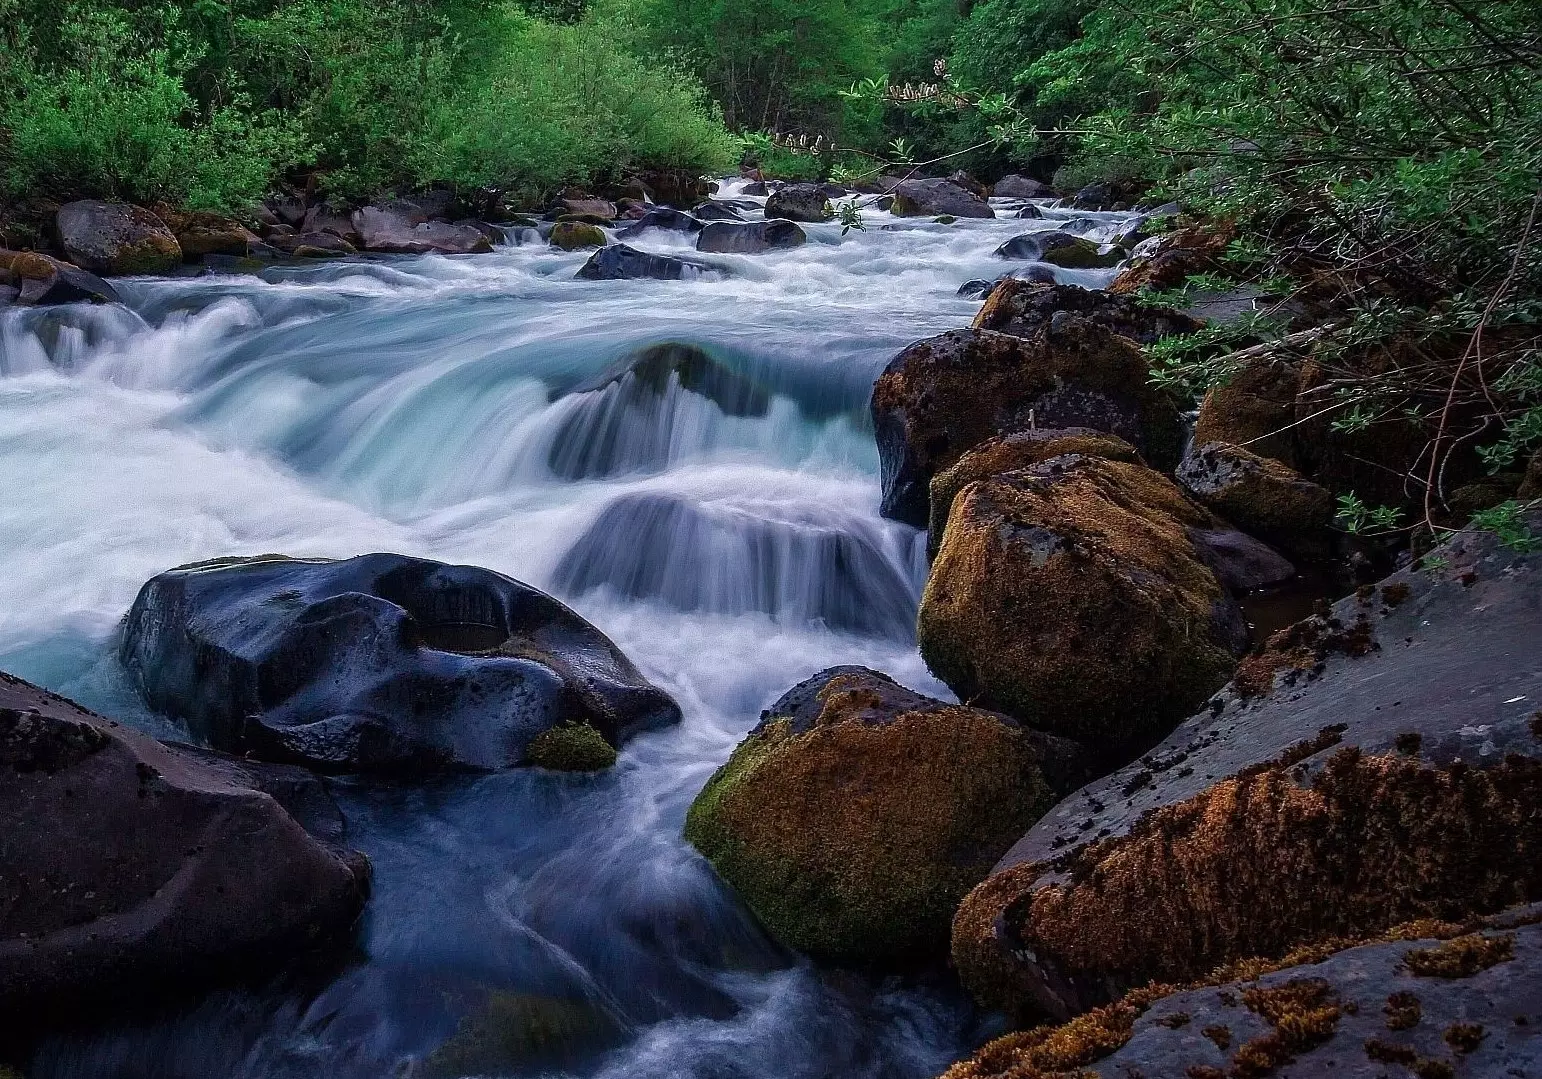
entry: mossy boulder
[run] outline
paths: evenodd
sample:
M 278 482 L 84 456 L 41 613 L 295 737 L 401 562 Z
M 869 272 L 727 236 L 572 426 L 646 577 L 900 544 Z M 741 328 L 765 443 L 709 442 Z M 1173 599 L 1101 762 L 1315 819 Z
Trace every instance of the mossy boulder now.
M 134 205 L 93 200 L 81 200 L 60 206 L 56 221 L 61 244 L 70 261 L 89 272 L 106 276 L 170 273 L 181 264 L 184 256 L 176 238 L 161 220 L 149 210 Z
M 203 213 L 179 215 L 175 234 L 184 259 L 195 261 L 211 254 L 217 254 L 244 257 L 248 255 L 251 244 L 258 242 L 258 237 L 239 222 L 213 214 Z
M 492 992 L 481 1007 L 462 1018 L 454 1035 L 429 1054 L 412 1074 L 415 1079 L 460 1079 L 465 1076 L 504 1075 L 567 1065 L 594 1056 L 621 1042 L 624 1032 L 621 1023 L 598 1004 L 589 1001 L 518 993 Z
M 1105 251 L 1099 244 L 1073 233 L 1056 230 L 1023 234 L 1005 242 L 994 252 L 1000 257 L 1012 259 L 1028 259 L 1066 268 L 1105 268 L 1117 265 L 1125 256 L 1121 249 L 1111 248 Z
M 941 545 L 949 514 L 957 494 L 974 481 L 1038 464 L 1056 456 L 1078 454 L 1136 463 L 1141 459 L 1130 444 L 1115 436 L 1085 428 L 1034 428 L 988 439 L 967 452 L 953 465 L 934 476 L 930 484 L 930 518 L 928 528 L 928 552 L 934 555 Z
M 1542 554 L 1506 550 L 1491 533 L 1452 539 L 1424 569 L 1407 569 L 1270 638 L 1266 649 L 1244 661 L 1232 684 L 1152 751 L 1067 798 L 1035 825 L 961 906 L 954 926 L 953 959 L 965 982 L 982 1001 L 1021 1013 L 1072 1015 L 1152 979 L 1182 983 L 1249 956 L 1275 957 L 1335 937 L 1363 938 L 1413 919 L 1463 920 L 1542 898 L 1542 716 Z
M 1119 294 L 1134 294 L 1150 291 L 1164 291 L 1181 287 L 1189 276 L 1220 270 L 1221 261 L 1231 237 L 1230 230 L 1208 225 L 1202 228 L 1181 229 L 1160 238 L 1152 251 L 1137 256 L 1110 282 L 1109 291 Z
M 1201 328 L 1200 322 L 1174 309 L 1140 303 L 1129 297 L 1072 285 L 1039 282 L 1005 276 L 995 283 L 972 325 L 976 329 L 996 331 L 1029 338 L 1046 326 L 1058 312 L 1070 312 L 1116 333 L 1142 343 L 1150 343 L 1164 336 L 1192 333 Z
M 1214 442 L 1196 446 L 1188 453 L 1176 472 L 1177 480 L 1192 497 L 1236 525 L 1295 556 L 1312 559 L 1325 558 L 1333 548 L 1335 504 L 1332 494 L 1282 463 L 1231 444 Z
M 549 238 L 550 246 L 566 251 L 604 247 L 608 242 L 606 234 L 598 224 L 574 220 L 560 220 L 553 226 Z
M 1193 432 L 1194 445 L 1222 443 L 1246 447 L 1253 454 L 1274 459 L 1299 471 L 1301 464 L 1292 432 L 1296 416 L 1296 398 L 1301 379 L 1300 362 L 1284 358 L 1268 358 L 1244 367 L 1224 383 L 1209 390 L 1202 400 Z
M 871 410 L 881 462 L 884 516 L 925 528 L 929 519 L 929 484 L 933 475 L 955 463 L 966 451 L 996 435 L 1039 427 L 1085 427 L 1112 433 L 1128 441 L 1155 467 L 1172 468 L 1180 459 L 1183 436 L 1178 410 L 1170 399 L 1149 385 L 1146 360 L 1137 344 L 1091 321 L 1065 312 L 1026 337 L 975 329 L 954 331 L 910 345 L 889 363 L 873 387 Z
M 910 179 L 899 182 L 892 190 L 894 199 L 889 212 L 900 217 L 935 217 L 946 215 L 956 218 L 993 218 L 995 214 L 986 199 L 948 179 Z
M 19 285 L 18 303 L 42 306 L 75 302 L 116 303 L 122 300 L 111 285 L 96 275 L 70 264 L 37 252 L 0 252 L 0 264 L 8 267 L 11 276 Z
M 969 484 L 957 494 L 923 597 L 918 619 L 918 643 L 927 665 L 963 699 L 1016 716 L 1029 724 L 1111 750 L 1158 737 L 1225 683 L 1246 640 L 1245 625 L 1222 579 L 1234 570 L 1215 553 L 1235 548 L 1232 530 L 1186 498 L 1170 481 L 1140 464 L 1073 454 Z
M 1419 921 L 1400 926 L 1369 941 L 1334 940 L 1273 961 L 1254 960 L 1232 965 L 1188 986 L 1153 984 L 1058 1026 L 1045 1026 L 1000 1037 L 948 1071 L 943 1079 L 1025 1079 L 1074 1074 L 1085 1079 L 1126 1079 L 1135 1075 L 1198 1079 L 1265 1076 L 1396 1075 L 1433 1079 L 1531 1074 L 1542 1052 L 1536 1027 L 1542 1020 L 1542 911 L 1524 907 L 1466 924 Z
M 586 723 L 569 723 L 550 728 L 532 739 L 526 750 L 526 764 L 557 771 L 586 772 L 600 771 L 611 767 L 617 759 L 617 752 L 598 730 Z
M 946 951 L 949 923 L 959 900 L 1010 843 L 1014 822 L 1032 821 L 1081 770 L 1079 749 L 1063 740 L 1023 729 L 1007 717 L 924 697 L 864 668 L 844 667 L 826 671 L 796 686 L 764 713 L 759 724 L 707 784 L 689 810 L 685 833 L 778 941 L 824 961 L 866 965 L 940 958 Z

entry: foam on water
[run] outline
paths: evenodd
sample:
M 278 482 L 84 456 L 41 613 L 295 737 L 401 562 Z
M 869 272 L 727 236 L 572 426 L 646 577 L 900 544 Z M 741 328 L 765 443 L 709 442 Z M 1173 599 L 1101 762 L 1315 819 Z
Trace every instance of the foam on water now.
M 516 1069 L 590 1076 L 932 1076 L 980 1033 L 954 989 L 824 973 L 776 949 L 679 836 L 686 805 L 771 699 L 831 663 L 867 663 L 926 693 L 947 694 L 920 663 L 909 634 L 925 566 L 919 533 L 878 519 L 877 463 L 865 405 L 873 378 L 905 343 L 968 323 L 979 304 L 954 295 L 959 284 L 1015 268 L 990 253 L 1011 235 L 1068 226 L 1105 240 L 1126 216 L 1083 214 L 940 224 L 868 211 L 865 232 L 808 224 L 806 246 L 754 256 L 715 256 L 731 275 L 676 282 L 574 280 L 585 255 L 553 252 L 521 232 L 491 255 L 342 261 L 235 275 L 121 281 L 127 306 L 0 311 L 0 665 L 166 736 L 177 729 L 137 704 L 118 675 L 110 638 L 141 584 L 163 568 L 212 556 L 269 552 L 336 557 L 384 549 L 494 568 L 559 593 L 606 632 L 683 705 L 684 724 L 631 742 L 611 774 L 588 779 L 523 772 L 397 788 L 339 783 L 352 842 L 372 856 L 377 878 L 356 961 L 326 975 L 215 996 L 197 1007 L 46 1045 L 30 1075 L 375 1077 L 412 1071 L 493 993 L 578 1003 L 600 1015 L 615 1033 Z M 689 239 L 654 229 L 632 244 L 666 253 Z M 1111 271 L 1060 271 L 1062 281 L 1101 285 Z

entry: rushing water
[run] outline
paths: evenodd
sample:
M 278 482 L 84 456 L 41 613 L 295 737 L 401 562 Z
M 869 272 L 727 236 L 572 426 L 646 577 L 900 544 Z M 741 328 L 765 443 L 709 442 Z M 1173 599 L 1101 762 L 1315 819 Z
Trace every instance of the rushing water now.
M 686 806 L 772 698 L 831 663 L 867 663 L 922 691 L 947 695 L 921 664 L 910 634 L 926 563 L 920 534 L 877 517 L 877 461 L 865 413 L 870 384 L 888 359 L 911 340 L 967 324 L 979 304 L 953 295 L 960 283 L 1008 269 L 991 251 L 1015 233 L 1072 225 L 1102 239 L 1122 214 L 932 224 L 868 211 L 866 232 L 811 225 L 805 248 L 754 256 L 716 256 L 734 274 L 674 282 L 582 282 L 572 276 L 584 258 L 525 243 L 466 258 L 421 257 L 272 268 L 257 275 L 123 281 L 126 306 L 0 311 L 0 666 L 166 737 L 179 733 L 126 692 L 112 656 L 113 632 L 140 585 L 159 570 L 215 555 L 271 552 L 335 557 L 382 549 L 490 567 L 556 592 L 605 631 L 684 707 L 684 724 L 631 742 L 610 774 L 578 778 L 525 771 L 391 788 L 337 782 L 352 845 L 369 853 L 377 873 L 356 956 L 339 970 L 216 995 L 195 1006 L 44 1045 L 33 1077 L 382 1077 L 490 1072 L 621 1077 L 918 1077 L 934 1075 L 983 1032 L 959 994 L 945 984 L 824 972 L 774 947 L 679 836 Z M 432 1053 L 457 1031 L 491 1031 L 497 1065 Z M 658 346 L 702 364 L 703 379 L 627 364 Z M 687 241 L 652 231 L 634 245 L 667 252 Z M 1060 271 L 1061 280 L 1096 286 L 1106 271 Z

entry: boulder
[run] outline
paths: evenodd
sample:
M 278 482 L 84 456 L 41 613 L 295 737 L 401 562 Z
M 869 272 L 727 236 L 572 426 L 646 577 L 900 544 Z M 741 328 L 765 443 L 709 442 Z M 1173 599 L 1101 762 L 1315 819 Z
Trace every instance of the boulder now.
M 362 239 L 354 225 L 352 212 L 345 209 L 329 209 L 324 206 L 316 206 L 308 210 L 296 231 L 306 233 L 329 233 L 347 242 L 356 248 L 362 245 Z
M 655 229 L 692 234 L 700 232 L 703 227 L 702 221 L 688 213 L 668 207 L 652 207 L 632 223 L 616 233 L 618 239 L 626 239 L 638 236 L 650 229 Z
M 686 256 L 664 255 L 641 251 L 620 242 L 597 250 L 577 273 L 578 278 L 590 280 L 656 279 L 661 280 L 678 280 L 716 273 L 725 273 L 726 269 L 719 264 Z
M 650 197 L 657 203 L 678 208 L 694 206 L 709 195 L 708 182 L 701 176 L 689 170 L 664 168 L 651 170 L 640 175 L 639 180 Z
M 680 711 L 669 697 L 647 681 L 608 638 L 554 598 L 490 570 L 375 553 L 339 561 L 300 560 L 277 556 L 214 560 L 165 572 L 144 585 L 126 620 L 119 655 L 129 675 L 150 706 L 185 720 L 197 735 L 218 749 L 333 771 L 419 773 L 441 770 L 506 768 L 524 763 L 533 738 L 562 723 L 587 722 L 614 747 L 636 732 L 677 722 Z
M 1009 276 L 999 279 L 986 304 L 975 317 L 973 328 L 1030 337 L 1049 324 L 1058 312 L 1070 312 L 1128 338 L 1147 344 L 1166 336 L 1197 332 L 1203 325 L 1197 320 L 1171 308 L 1141 303 L 1129 297 L 1072 285 L 1036 282 Z
M 598 225 L 575 221 L 559 221 L 554 225 L 548 238 L 549 244 L 553 247 L 566 251 L 604 247 L 608 241 L 606 234 Z
M 1226 382 L 1207 391 L 1201 402 L 1193 434 L 1194 444 L 1222 443 L 1243 446 L 1257 455 L 1274 459 L 1297 470 L 1303 464 L 1296 451 L 1294 432 L 1297 393 L 1301 380 L 1300 364 L 1290 357 L 1269 357 L 1241 367 Z
M 1005 242 L 996 249 L 995 254 L 1003 258 L 1039 261 L 1067 268 L 1104 268 L 1116 265 L 1124 258 L 1124 253 L 1116 247 L 1104 252 L 1098 244 L 1070 232 L 1054 231 L 1025 233 Z
M 1170 481 L 1140 464 L 1072 454 L 968 484 L 955 497 L 917 616 L 918 644 L 928 666 L 963 700 L 1011 714 L 1035 727 L 1084 741 L 1111 754 L 1158 738 L 1226 682 L 1246 642 L 1246 628 L 1233 596 L 1270 577 L 1268 549 L 1247 540 L 1186 498 Z M 1272 570 L 1276 585 L 1295 571 L 1279 559 Z
M 1156 468 L 1172 468 L 1181 456 L 1183 433 L 1176 405 L 1149 385 L 1146 360 L 1137 344 L 1073 314 L 1061 314 L 1028 338 L 985 330 L 957 330 L 908 346 L 889 363 L 874 385 L 871 408 L 882 473 L 882 515 L 923 528 L 928 522 L 928 485 L 933 475 L 957 461 L 967 450 L 993 436 L 1034 427 L 1087 427 L 1112 433 L 1128 441 Z
M 925 697 L 870 669 L 838 666 L 798 684 L 762 714 L 761 721 L 699 793 L 686 818 L 685 837 L 702 852 L 778 941 L 824 961 L 867 965 L 936 958 L 945 951 L 950 915 L 961 897 L 989 866 L 992 853 L 1010 844 L 1010 821 L 1033 821 L 1064 785 L 1083 772 L 1076 746 L 1023 728 L 1006 717 Z
M 956 463 L 932 476 L 929 496 L 928 553 L 934 556 L 940 547 L 954 499 L 970 483 L 1041 463 L 1051 458 L 1067 454 L 1078 454 L 1140 464 L 1140 457 L 1129 443 L 1115 436 L 1085 428 L 1035 428 L 990 438 L 969 450 Z
M 1189 276 L 1216 271 L 1231 237 L 1230 231 L 1213 227 L 1183 229 L 1145 242 L 1153 244 L 1151 249 L 1138 251 L 1128 264 L 1109 285 L 1110 291 L 1125 294 L 1146 291 L 1164 291 L 1179 288 Z
M 1532 905 L 1464 924 L 1416 920 L 1362 944 L 1342 939 L 1303 949 L 1278 961 L 1254 960 L 1228 967 L 1191 986 L 1151 985 L 1062 1025 L 1006 1035 L 947 1072 L 943 1079 L 1003 1079 L 1072 1074 L 1089 1079 L 1128 1079 L 1133 1076 L 1215 1079 L 1263 1076 L 1410 1076 L 1425 1079 L 1532 1075 L 1542 1064 L 1542 1042 L 1535 1030 L 1542 1015 L 1542 912 Z
M 993 186 L 993 194 L 998 197 L 1021 198 L 1053 198 L 1055 193 L 1050 185 L 1020 174 L 1011 174 L 998 180 Z
M 415 203 L 395 202 L 384 206 L 366 206 L 352 213 L 352 223 L 366 250 L 391 253 L 420 254 L 429 253 L 452 254 L 484 253 L 492 250 L 492 245 L 478 229 L 430 219 Z
M 1537 716 L 1542 684 L 1542 554 L 1507 550 L 1492 533 L 1459 534 L 1424 560 L 1271 637 L 1263 651 L 1245 660 L 1232 684 L 1149 753 L 1069 797 L 1033 827 L 961 906 L 954 927 L 954 960 L 978 998 L 1020 1012 L 1074 1014 L 1154 978 L 1175 983 L 1200 977 L 1219 965 L 1253 956 L 1273 957 L 1335 937 L 1363 938 L 1412 919 L 1459 921 L 1542 896 L 1542 720 Z
M 346 943 L 368 891 L 369 867 L 363 856 L 311 837 L 250 775 L 245 763 L 159 743 L 19 679 L 0 673 L 0 931 L 0 1006 L 12 1031 L 78 1020 L 83 1010 L 198 994 L 218 984 L 266 976 L 297 953 L 324 945 Z
M 184 258 L 190 261 L 196 261 L 210 254 L 220 254 L 244 257 L 248 255 L 250 244 L 258 242 L 257 236 L 239 222 L 211 214 L 195 213 L 187 215 L 177 230 L 176 237 Z
M 183 255 L 175 236 L 155 214 L 138 206 L 92 200 L 81 200 L 59 207 L 57 225 L 61 245 L 71 262 L 89 272 L 105 276 L 170 273 L 182 263 Z
M 293 235 L 272 237 L 270 241 L 271 246 L 283 252 L 300 255 L 302 250 L 337 255 L 356 254 L 356 249 L 351 243 L 332 232 L 308 232 Z
M 956 170 L 946 178 L 949 182 L 983 199 L 988 197 L 991 193 L 989 188 L 964 170 Z
M 1042 219 L 1044 215 L 1043 211 L 1035 205 L 1030 204 L 1020 207 L 1014 211 L 1011 216 L 1016 219 Z
M 1073 209 L 1093 211 L 1106 211 L 1120 208 L 1121 201 L 1114 185 L 1104 182 L 1099 182 L 1085 185 L 1071 199 L 1069 204 Z
M 746 196 L 769 197 L 770 191 L 765 182 L 757 180 L 745 185 L 741 190 L 741 194 Z
M 75 302 L 118 303 L 122 300 L 111 285 L 95 275 L 70 264 L 36 252 L 0 253 L 0 262 L 8 257 L 10 273 L 20 285 L 16 303 L 43 306 Z
M 764 210 L 766 219 L 783 218 L 791 221 L 817 223 L 829 220 L 835 215 L 827 197 L 817 184 L 796 183 L 781 186 L 768 198 Z
M 752 254 L 772 250 L 790 249 L 803 245 L 807 240 L 806 234 L 795 222 L 779 219 L 741 223 L 713 222 L 706 225 L 697 237 L 697 249 L 703 252 Z
M 607 222 L 615 220 L 618 214 L 616 205 L 608 200 L 593 198 L 566 198 L 559 201 L 558 205 L 562 213 L 587 218 L 596 218 Z
M 744 220 L 743 215 L 743 208 L 728 202 L 717 200 L 708 200 L 695 207 L 692 212 L 705 222 L 712 221 L 735 222 Z
M 942 179 L 914 179 L 901 182 L 893 190 L 895 199 L 890 212 L 902 217 L 949 215 L 965 218 L 992 218 L 996 215 L 984 198 L 948 180 Z
M 1176 470 L 1176 479 L 1193 498 L 1238 526 L 1294 556 L 1319 560 L 1332 552 L 1334 536 L 1332 529 L 1336 511 L 1334 498 L 1328 490 L 1307 480 L 1284 464 L 1232 444 L 1211 442 L 1192 448 Z

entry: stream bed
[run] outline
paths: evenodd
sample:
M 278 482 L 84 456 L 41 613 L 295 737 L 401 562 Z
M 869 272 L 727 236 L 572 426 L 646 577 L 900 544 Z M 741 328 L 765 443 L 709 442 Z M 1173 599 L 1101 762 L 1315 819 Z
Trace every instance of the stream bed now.
M 242 1079 L 541 1075 L 795 1079 L 934 1076 L 991 1031 L 943 978 L 885 978 L 819 969 L 773 945 L 679 835 L 689 802 L 772 700 L 796 682 L 834 663 L 867 664 L 922 692 L 948 697 L 915 652 L 912 621 L 926 569 L 923 534 L 878 517 L 878 462 L 866 410 L 872 380 L 906 343 L 969 324 L 979 303 L 954 295 L 960 284 L 1013 268 L 991 252 L 1018 233 L 1068 226 L 1101 240 L 1130 216 L 1047 210 L 1045 219 L 1017 220 L 1002 217 L 940 224 L 867 210 L 865 231 L 810 224 L 805 247 L 753 256 L 714 256 L 734 273 L 675 282 L 574 280 L 586 256 L 513 243 L 487 255 L 348 260 L 224 275 L 115 281 L 127 306 L 3 310 L 0 329 L 0 667 L 167 739 L 187 735 L 137 702 L 114 659 L 116 627 L 142 583 L 168 567 L 226 554 L 346 555 L 390 551 L 488 567 L 553 592 L 606 632 L 685 711 L 682 725 L 630 741 L 610 773 L 579 777 L 526 770 L 402 785 L 333 781 L 353 845 L 372 859 L 375 885 L 354 953 L 338 964 L 47 1042 L 32 1061 L 31 1079 Z M 642 378 L 650 355 L 707 377 Z M 688 241 L 655 230 L 633 245 L 667 253 Z M 1113 271 L 1058 271 L 1060 281 L 1099 286 Z

